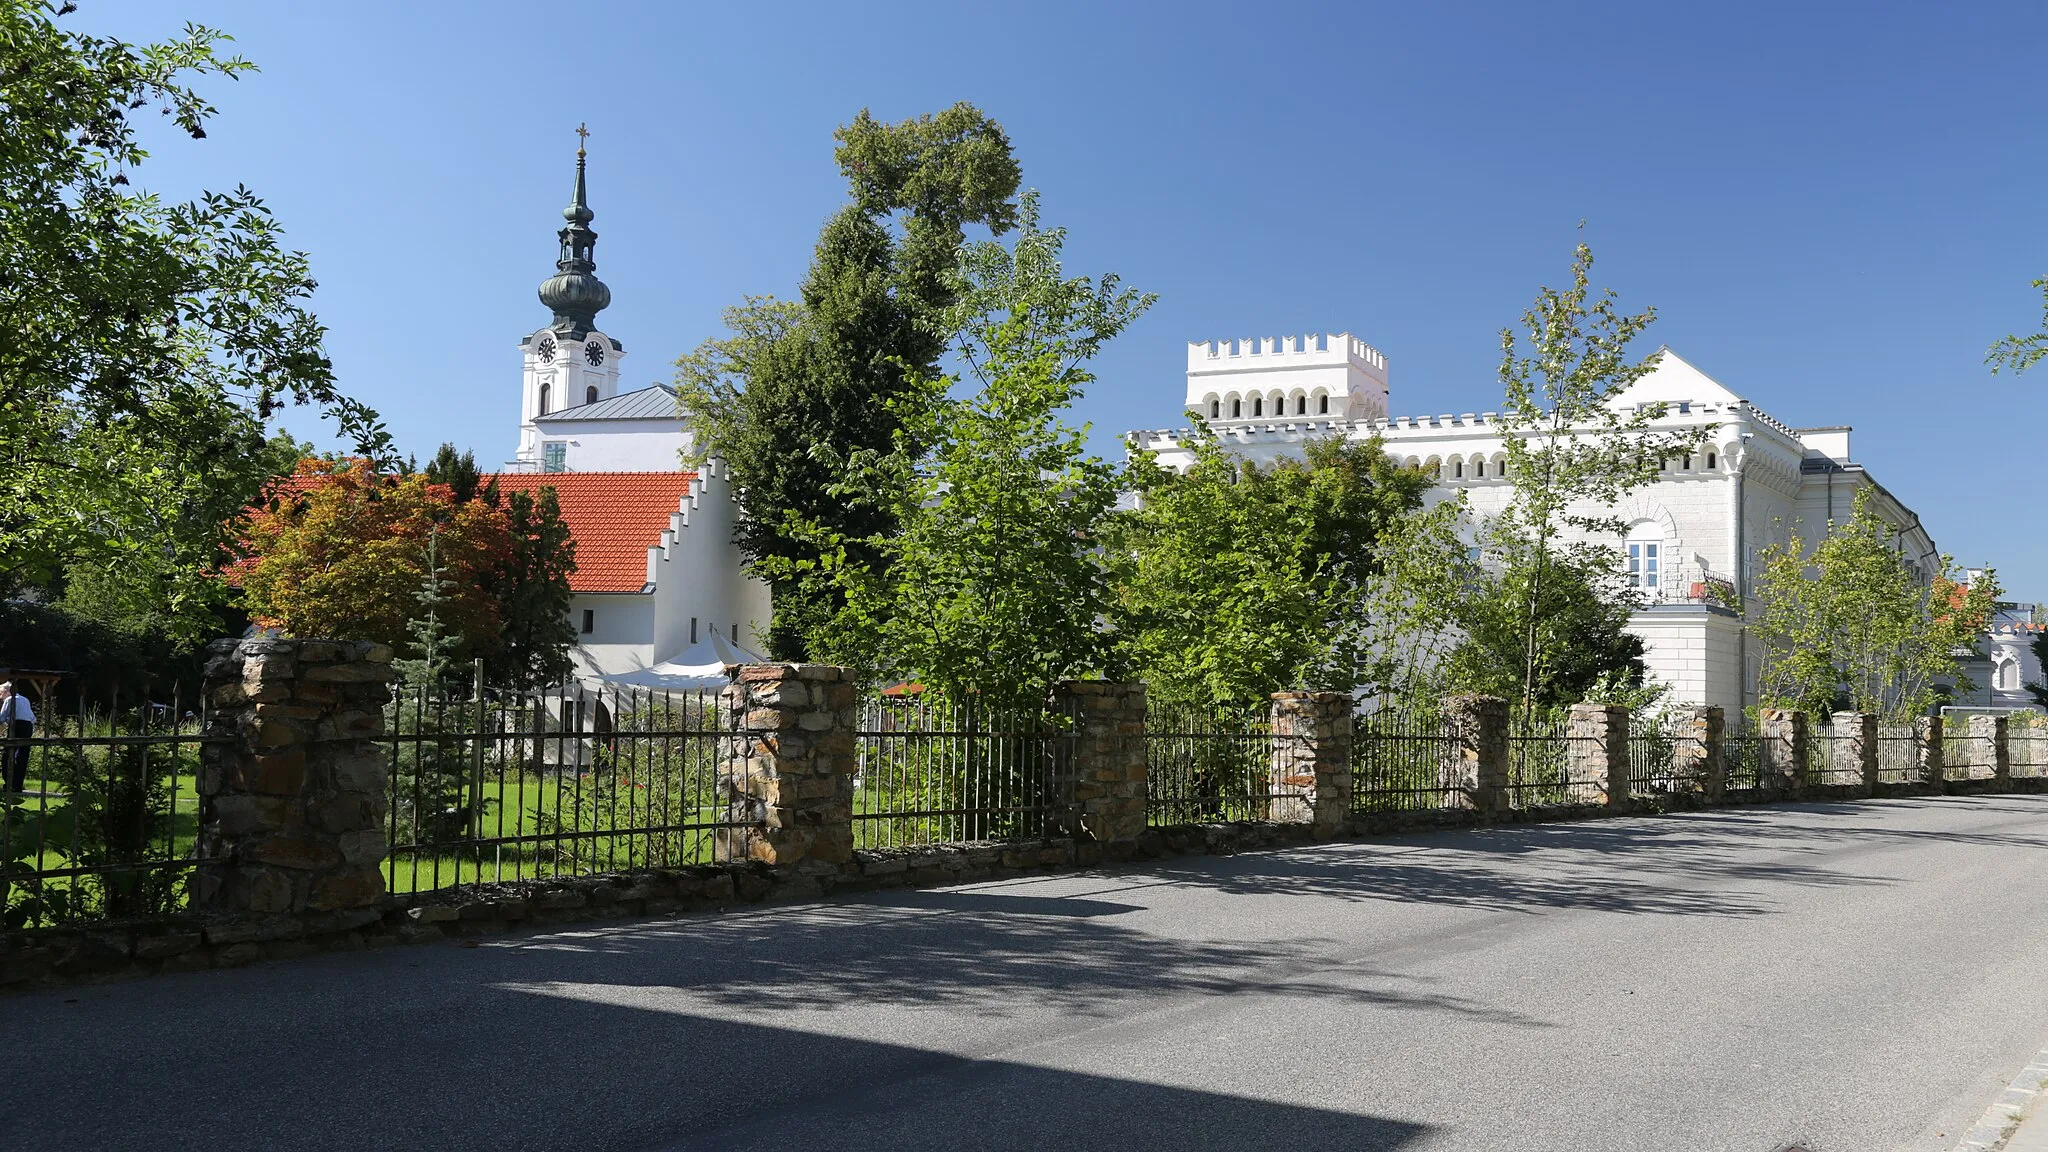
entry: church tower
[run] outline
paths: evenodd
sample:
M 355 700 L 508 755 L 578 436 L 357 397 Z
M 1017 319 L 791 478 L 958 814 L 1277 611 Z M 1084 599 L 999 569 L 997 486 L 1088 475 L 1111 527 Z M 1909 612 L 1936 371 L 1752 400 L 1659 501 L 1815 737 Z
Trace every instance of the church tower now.
M 545 444 L 535 418 L 614 397 L 625 348 L 595 327 L 596 315 L 611 303 L 610 289 L 595 276 L 594 247 L 598 235 L 588 226 L 594 216 L 587 203 L 584 146 L 587 130 L 580 126 L 572 202 L 562 211 L 567 224 L 558 233 L 560 247 L 556 274 L 543 281 L 538 290 L 539 301 L 554 313 L 550 324 L 522 339 L 523 377 L 520 440 L 516 458 L 507 465 L 517 471 L 560 471 L 562 447 Z

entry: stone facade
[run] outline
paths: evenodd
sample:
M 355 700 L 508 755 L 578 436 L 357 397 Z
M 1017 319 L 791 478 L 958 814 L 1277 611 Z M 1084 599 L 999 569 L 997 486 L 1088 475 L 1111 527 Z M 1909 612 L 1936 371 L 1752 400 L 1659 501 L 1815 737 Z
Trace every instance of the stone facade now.
M 1624 706 L 1603 704 L 1578 704 L 1571 707 L 1567 722 L 1568 755 L 1573 782 L 1593 785 L 1601 789 L 1605 805 L 1611 810 L 1625 810 L 1630 806 L 1629 711 Z
M 1724 798 L 1726 785 L 1725 714 L 1719 706 L 1693 705 L 1676 707 L 1671 713 L 1671 731 L 1676 740 L 1672 756 L 1672 774 L 1676 787 L 1683 791 L 1695 791 L 1716 803 Z
M 1065 834 L 1078 841 L 1118 846 L 1117 852 L 1135 844 L 1145 829 L 1148 777 L 1146 747 L 1146 687 L 1141 683 L 1074 680 L 1055 685 L 1050 701 L 1053 712 L 1071 717 L 1075 727 L 1072 745 L 1057 753 L 1053 781 L 1056 809 L 1064 814 L 1060 824 Z
M 1318 839 L 1338 835 L 1350 814 L 1353 784 L 1351 768 L 1354 702 L 1348 693 L 1298 691 L 1272 694 L 1270 708 L 1270 732 L 1273 758 L 1271 772 L 1274 800 L 1274 820 L 1310 823 Z
M 853 858 L 851 817 L 856 765 L 856 687 L 852 670 L 828 665 L 773 664 L 741 666 L 721 698 L 727 733 L 719 737 L 719 782 L 733 820 L 751 825 L 753 831 L 728 834 L 724 842 L 729 856 L 796 868 L 804 874 L 833 873 Z
M 1878 781 L 1878 718 L 1876 714 L 1845 711 L 1832 714 L 1828 737 L 1829 743 L 1829 764 L 1835 783 L 1843 783 L 1845 776 L 1854 775 L 1851 783 L 1867 796 L 1875 789 Z
M 1511 798 L 1508 787 L 1509 761 L 1508 737 L 1509 707 L 1507 700 L 1489 696 L 1461 695 L 1448 698 L 1444 704 L 1447 721 L 1456 743 L 1456 755 L 1445 763 L 1443 786 L 1463 801 L 1462 805 L 1479 812 L 1492 813 L 1508 810 Z
M 201 857 L 220 862 L 202 867 L 195 879 L 195 907 L 242 918 L 319 916 L 333 923 L 376 920 L 386 892 L 381 867 L 387 844 L 387 752 L 377 745 L 389 692 L 391 650 L 383 645 L 313 640 L 249 639 L 216 642 L 204 677 L 209 714 L 198 785 L 204 817 L 198 838 Z
M 1917 718 L 1912 725 L 1914 758 L 1913 773 L 1919 783 L 1939 788 L 1943 785 L 1945 772 L 1944 759 L 1944 722 L 1941 716 Z
M 1760 749 L 1759 788 L 1770 795 L 1796 796 L 1804 791 L 1807 779 L 1808 751 L 1808 719 L 1805 713 L 1786 709 L 1766 708 L 1759 710 Z

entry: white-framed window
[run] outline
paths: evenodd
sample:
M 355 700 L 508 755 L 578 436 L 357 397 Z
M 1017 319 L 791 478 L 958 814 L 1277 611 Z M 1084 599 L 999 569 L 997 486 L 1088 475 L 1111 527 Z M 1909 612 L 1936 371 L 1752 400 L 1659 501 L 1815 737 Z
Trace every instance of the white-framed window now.
M 1625 570 L 1629 585 L 1654 596 L 1661 586 L 1663 538 L 1661 525 L 1646 521 L 1632 527 L 1624 544 Z
M 566 471 L 566 442 L 560 441 L 543 443 L 543 472 L 558 473 Z

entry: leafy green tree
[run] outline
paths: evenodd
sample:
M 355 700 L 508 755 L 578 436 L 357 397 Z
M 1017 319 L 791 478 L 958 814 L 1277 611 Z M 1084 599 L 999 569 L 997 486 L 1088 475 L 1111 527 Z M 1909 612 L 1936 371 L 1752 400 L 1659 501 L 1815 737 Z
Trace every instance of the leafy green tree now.
M 444 442 L 422 472 L 430 483 L 447 485 L 456 503 L 463 503 L 487 495 L 482 474 L 476 463 L 473 452 L 466 450 L 458 453 L 453 444 Z M 487 503 L 496 504 L 495 498 L 487 498 Z
M 1987 361 L 1991 366 L 1994 375 L 2003 369 L 2011 369 L 2015 374 L 2023 372 L 2048 355 L 2048 277 L 2033 281 L 2031 286 L 2042 291 L 2044 298 L 2044 312 L 2043 331 L 2024 336 L 2010 335 L 1995 342 L 1987 352 Z
M 1502 605 L 1473 605 L 1474 624 L 1489 631 L 1504 627 L 1521 634 L 1518 696 L 1525 708 L 1547 693 L 1544 685 L 1576 682 L 1583 656 L 1610 658 L 1622 650 L 1602 642 L 1583 654 L 1572 650 L 1570 633 L 1562 634 L 1563 645 L 1546 641 L 1545 607 L 1590 595 L 1629 597 L 1625 588 L 1594 577 L 1601 564 L 1613 565 L 1613 548 L 1597 541 L 1621 535 L 1627 525 L 1601 510 L 1656 479 L 1662 462 L 1698 449 L 1712 429 L 1658 429 L 1665 404 L 1622 405 L 1621 394 L 1655 368 L 1660 353 L 1631 361 L 1628 347 L 1656 317 L 1654 308 L 1630 315 L 1619 310 L 1612 289 L 1595 294 L 1590 287 L 1593 253 L 1583 242 L 1575 250 L 1570 287 L 1544 288 L 1524 317 L 1526 346 L 1511 327 L 1501 331 L 1503 408 L 1497 423 L 1502 433 L 1514 493 L 1509 506 L 1482 529 L 1480 543 L 1504 578 L 1488 582 L 1486 591 L 1515 598 Z M 1562 602 L 1548 598 L 1552 574 L 1565 585 Z M 1626 664 L 1602 669 L 1623 674 Z M 1499 651 L 1490 641 L 1479 649 Z
M 569 654 L 577 638 L 570 616 L 572 597 L 571 578 L 576 566 L 576 543 L 561 516 L 555 488 L 543 487 L 533 494 L 517 490 L 506 495 L 505 506 L 509 547 L 492 580 L 501 619 L 502 649 L 486 659 L 486 672 L 492 684 L 524 691 L 564 684 L 570 677 L 574 666 Z
M 367 411 L 342 402 L 321 347 L 323 329 L 305 305 L 314 287 L 304 255 L 281 248 L 279 228 L 263 203 L 245 187 L 175 204 L 132 187 L 132 175 L 148 156 L 137 140 L 136 115 L 153 106 L 193 140 L 215 111 L 189 82 L 198 77 L 236 78 L 254 66 L 217 50 L 225 35 L 194 25 L 175 41 L 139 47 L 68 30 L 56 21 L 67 11 L 36 0 L 0 0 L 0 106 L 6 109 L 5 145 L 0 145 L 0 478 L 0 585 L 44 584 L 79 566 L 125 571 L 157 587 L 173 617 L 223 595 L 212 574 L 232 539 L 235 517 L 259 492 L 279 462 L 267 449 L 265 421 L 281 403 L 317 402 L 347 417 Z
M 965 378 L 943 375 L 919 381 L 924 393 L 902 402 L 894 451 L 856 456 L 852 481 L 836 487 L 842 499 L 880 505 L 894 531 L 853 542 L 881 563 L 856 562 L 853 548 L 824 524 L 812 525 L 810 539 L 830 548 L 828 570 L 844 589 L 844 605 L 819 635 L 825 653 L 885 677 L 916 680 L 953 698 L 1016 706 L 1038 700 L 1052 681 L 1101 671 L 1114 662 L 1113 639 L 1102 626 L 1110 606 L 1110 569 L 1098 537 L 1120 494 L 1116 468 L 1086 451 L 1086 429 L 1066 425 L 1061 416 L 1093 379 L 1085 364 L 1152 304 L 1154 297 L 1121 287 L 1116 276 L 1065 278 L 1060 261 L 1065 231 L 1039 228 L 1035 196 L 1025 195 L 1014 251 L 992 240 L 968 247 L 946 291 L 958 301 L 942 314 Z M 963 383 L 974 388 L 965 399 L 948 398 Z
M 697 456 L 720 455 L 731 469 L 740 498 L 736 543 L 772 586 L 773 610 L 765 642 L 777 659 L 805 659 L 813 654 L 812 636 L 834 616 L 844 593 L 826 574 L 811 527 L 822 527 L 847 550 L 846 562 L 873 566 L 883 558 L 869 542 L 892 534 L 897 500 L 847 502 L 832 493 L 859 453 L 894 453 L 907 427 L 929 432 L 930 379 L 950 335 L 942 317 L 958 300 L 956 266 L 966 224 L 980 224 L 999 237 L 1015 223 L 1019 172 L 1002 127 L 965 102 L 939 113 L 885 125 L 864 112 L 836 132 L 835 158 L 849 185 L 851 202 L 827 220 L 796 301 L 753 296 L 725 314 L 729 335 L 709 341 L 678 362 L 679 405 L 693 432 Z
M 1115 617 L 1151 695 L 1169 704 L 1237 710 L 1257 708 L 1274 691 L 1298 688 L 1350 690 L 1391 673 L 1375 660 L 1374 641 L 1388 636 L 1369 612 L 1376 596 L 1386 597 L 1384 538 L 1418 509 L 1430 481 L 1423 473 L 1394 465 L 1377 439 L 1354 443 L 1337 437 L 1308 442 L 1304 460 L 1263 469 L 1236 459 L 1221 446 L 1197 413 L 1191 465 L 1181 474 L 1159 467 L 1145 454 L 1130 469 L 1140 506 L 1119 519 L 1113 549 L 1126 560 Z
M 1806 542 L 1798 536 L 1761 552 L 1753 628 L 1763 647 L 1760 699 L 1767 705 L 1825 713 L 1843 705 L 1897 722 L 1929 713 L 1940 701 L 1945 683 L 1969 690 L 1954 654 L 1971 646 L 1989 621 L 1999 589 L 1994 574 L 1965 587 L 1951 558 L 1942 556 L 1939 570 L 1924 582 L 1910 570 L 1899 550 L 1896 529 L 1875 512 L 1868 487 L 1857 493 L 1849 521 L 1834 525 L 1808 556 Z
M 2030 645 L 2038 665 L 2048 673 L 2048 630 L 2036 634 Z M 2037 682 L 2026 685 L 2027 691 L 2032 695 L 2037 706 L 2048 709 L 2048 683 Z
M 1643 641 L 1625 630 L 1634 606 L 1608 553 L 1589 548 L 1540 553 L 1524 539 L 1512 537 L 1487 549 L 1494 562 L 1474 577 L 1457 606 L 1457 622 L 1462 638 L 1449 655 L 1446 682 L 1458 690 L 1518 699 L 1524 712 L 1546 710 L 1643 686 L 1646 673 Z M 1539 660 L 1528 661 L 1527 652 L 1532 642 L 1540 651 Z

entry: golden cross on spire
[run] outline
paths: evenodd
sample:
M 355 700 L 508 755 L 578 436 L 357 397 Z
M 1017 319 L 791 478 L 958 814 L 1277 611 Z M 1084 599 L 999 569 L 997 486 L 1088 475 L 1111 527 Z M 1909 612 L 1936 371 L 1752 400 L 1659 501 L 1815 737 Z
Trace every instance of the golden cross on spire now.
M 576 133 L 579 137 L 579 144 L 578 153 L 579 157 L 584 156 L 584 146 L 587 140 L 588 134 L 587 123 L 579 123 Z

